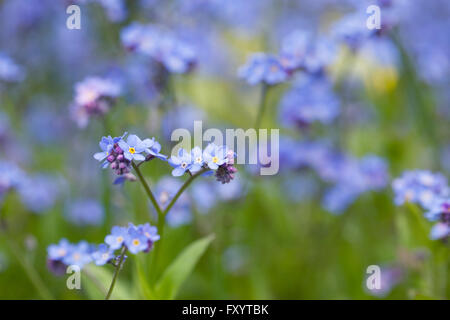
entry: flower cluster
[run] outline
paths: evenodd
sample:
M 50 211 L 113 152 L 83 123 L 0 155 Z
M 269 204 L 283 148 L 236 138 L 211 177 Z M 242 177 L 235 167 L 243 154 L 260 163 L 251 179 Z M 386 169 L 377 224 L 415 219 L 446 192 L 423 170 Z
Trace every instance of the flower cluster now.
M 72 116 L 79 127 L 83 128 L 86 127 L 91 116 L 101 116 L 108 112 L 117 97 L 121 94 L 122 90 L 120 84 L 113 80 L 99 77 L 89 77 L 75 85 L 75 95 L 73 103 L 71 107 Z
M 97 246 L 90 244 L 85 241 L 81 241 L 76 244 L 72 244 L 66 239 L 61 239 L 59 243 L 48 246 L 47 251 L 48 268 L 56 274 L 63 274 L 67 266 L 72 265 L 76 265 L 82 268 L 87 264 L 93 262 L 97 265 L 104 265 L 108 263 L 116 264 L 114 251 L 126 247 L 131 254 L 136 254 L 140 252 L 148 252 L 152 249 L 154 242 L 159 240 L 156 227 L 152 226 L 148 223 L 136 226 L 130 223 L 128 227 L 113 226 L 110 234 L 105 237 L 105 242 Z
M 319 141 L 312 141 L 298 142 L 291 140 L 285 138 L 280 150 L 280 162 L 283 169 L 302 170 L 310 168 L 325 182 L 332 185 L 326 191 L 321 204 L 329 211 L 336 214 L 340 214 L 345 210 L 362 194 L 366 192 L 380 190 L 386 186 L 389 178 L 387 161 L 375 155 L 367 155 L 359 159 L 336 150 L 325 142 Z
M 295 71 L 302 70 L 312 73 L 320 73 L 324 68 L 332 63 L 336 56 L 336 50 L 334 42 L 327 38 L 323 37 L 314 38 L 310 33 L 299 30 L 296 30 L 285 37 L 282 44 L 280 52 L 277 56 L 264 53 L 256 53 L 251 56 L 245 65 L 239 68 L 238 75 L 252 85 L 260 83 L 264 83 L 268 85 L 273 85 L 287 81 L 292 76 Z
M 439 173 L 435 173 L 425 170 L 405 171 L 401 177 L 394 180 L 392 185 L 395 195 L 395 204 L 402 205 L 407 202 L 420 204 L 426 210 L 425 217 L 432 222 L 438 222 L 431 228 L 430 238 L 434 240 L 437 239 L 444 239 L 450 236 L 450 189 L 447 183 L 446 177 Z
M 184 73 L 188 72 L 194 67 L 196 60 L 196 55 L 194 49 L 171 33 L 161 30 L 155 26 L 151 25 L 144 25 L 137 23 L 134 23 L 124 28 L 121 33 L 121 39 L 122 43 L 128 50 L 137 52 L 150 57 L 155 61 L 163 66 L 167 71 L 175 73 Z
M 125 139 L 126 133 L 120 137 L 103 137 L 99 143 L 100 148 L 102 151 L 94 154 L 94 158 L 102 163 L 103 168 L 110 166 L 115 173 L 120 176 L 116 182 L 116 183 L 120 183 L 126 180 L 136 180 L 130 172 L 131 161 L 149 161 L 155 158 L 166 160 L 167 156 L 160 154 L 161 146 L 154 138 L 141 140 L 137 135 L 130 135 Z
M 289 75 L 277 57 L 263 53 L 254 53 L 249 59 L 247 63 L 238 70 L 238 73 L 240 77 L 246 80 L 249 84 L 254 85 L 260 83 L 264 83 L 270 85 L 274 85 L 283 82 L 287 80 Z
M 191 175 L 196 173 L 203 169 L 206 170 L 215 170 L 215 175 L 218 181 L 225 183 L 231 182 L 237 170 L 234 166 L 234 160 L 235 154 L 232 150 L 228 150 L 226 146 L 218 146 L 211 142 L 203 151 L 199 147 L 195 147 L 189 152 L 182 148 L 179 149 L 177 156 L 173 156 L 168 160 L 170 165 L 174 168 L 172 172 L 172 176 L 181 176 L 188 171 Z
M 395 194 L 395 205 L 402 205 L 406 202 L 416 203 L 425 208 L 429 208 L 438 198 L 445 197 L 449 192 L 446 177 L 439 173 L 434 173 L 427 170 L 415 170 L 413 171 L 407 171 L 402 174 L 402 176 L 394 180 L 392 184 L 392 187 Z
M 438 221 L 432 228 L 430 235 L 430 239 L 442 239 L 450 237 L 450 198 L 448 197 L 446 198 L 440 198 L 436 200 L 433 204 L 429 206 L 429 210 L 425 214 L 426 218 L 427 218 L 431 221 Z

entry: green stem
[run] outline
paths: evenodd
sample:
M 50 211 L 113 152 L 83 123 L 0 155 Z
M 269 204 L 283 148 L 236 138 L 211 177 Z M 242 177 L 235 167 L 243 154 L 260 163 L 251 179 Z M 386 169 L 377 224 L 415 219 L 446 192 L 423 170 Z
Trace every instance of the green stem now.
M 257 130 L 260 128 L 261 123 L 265 109 L 266 104 L 267 94 L 269 87 L 267 84 L 263 83 L 261 89 L 261 93 L 258 112 L 256 119 L 254 128 Z
M 156 210 L 158 215 L 158 219 L 162 216 L 162 212 L 160 207 L 155 198 L 150 188 L 142 174 L 138 166 L 133 162 L 131 162 L 134 169 L 149 198 Z
M 119 262 L 116 266 L 116 268 L 111 284 L 107 294 L 105 298 L 105 300 L 109 300 L 111 296 L 113 290 L 120 271 L 122 267 L 127 250 L 126 246 L 124 246 L 121 253 L 121 257 Z
M 153 270 L 153 274 L 156 275 L 156 271 L 158 258 L 162 249 L 162 243 L 165 224 L 165 218 L 168 213 L 173 206 L 184 191 L 192 182 L 196 178 L 202 174 L 210 170 L 211 169 L 205 168 L 194 174 L 190 176 L 178 191 L 164 210 L 161 215 L 158 216 L 158 223 L 157 228 L 159 236 L 160 234 L 160 239 L 157 246 L 155 248 L 153 259 L 152 258 L 150 269 Z

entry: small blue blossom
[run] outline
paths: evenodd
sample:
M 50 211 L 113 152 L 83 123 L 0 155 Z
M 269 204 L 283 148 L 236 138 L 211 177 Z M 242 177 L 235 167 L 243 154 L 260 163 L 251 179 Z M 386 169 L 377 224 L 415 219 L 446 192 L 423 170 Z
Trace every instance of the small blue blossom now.
M 160 159 L 162 160 L 166 160 L 167 158 L 168 157 L 160 153 L 161 149 L 161 146 L 159 142 L 155 141 L 155 140 L 154 136 L 152 139 L 147 139 L 143 140 L 143 144 L 144 144 L 146 148 L 145 151 L 151 158 L 155 157 Z
M 288 79 L 288 74 L 280 62 L 276 57 L 271 56 L 264 53 L 257 53 L 253 54 L 245 65 L 239 68 L 238 73 L 239 77 L 245 79 L 249 84 L 254 85 L 260 83 L 265 83 L 269 85 L 273 85 L 284 82 Z
M 108 246 L 104 244 L 100 244 L 97 249 L 97 250 L 92 253 L 92 257 L 94 261 L 95 264 L 100 266 L 104 265 L 110 261 L 110 260 L 115 258 L 115 256 L 112 250 Z
M 144 143 L 137 135 L 129 135 L 126 140 L 126 141 L 122 139 L 118 142 L 118 144 L 123 151 L 124 156 L 127 160 L 131 161 L 134 160 L 139 161 L 143 161 L 145 160 L 145 156 L 140 153 L 142 153 L 148 149 L 147 144 L 148 146 L 148 143 Z
M 171 166 L 175 168 L 172 172 L 172 175 L 176 177 L 181 176 L 187 171 L 191 169 L 192 163 L 192 161 L 191 154 L 181 147 L 178 152 L 178 156 L 174 156 L 172 155 L 168 162 Z
M 135 227 L 131 225 L 128 229 L 127 235 L 125 239 L 125 244 L 128 249 L 131 253 L 136 254 L 139 252 L 147 250 L 148 246 L 148 240 L 146 236 L 142 233 Z
M 435 240 L 442 239 L 446 238 L 450 236 L 450 224 L 448 223 L 439 222 L 432 227 L 430 234 L 430 239 Z
M 114 250 L 119 249 L 123 245 L 128 234 L 128 229 L 124 227 L 114 226 L 111 230 L 111 234 L 106 236 L 105 239 L 105 243 L 109 245 L 110 248 Z
M 226 146 L 218 146 L 214 143 L 210 143 L 204 150 L 203 153 L 203 157 L 204 161 L 210 169 L 214 170 L 218 169 L 220 165 L 226 164 L 228 161 L 227 150 Z
M 193 173 L 197 172 L 202 169 L 203 165 L 204 165 L 203 154 L 202 149 L 201 151 L 200 147 L 196 146 L 191 150 L 191 154 L 192 164 L 190 171 Z

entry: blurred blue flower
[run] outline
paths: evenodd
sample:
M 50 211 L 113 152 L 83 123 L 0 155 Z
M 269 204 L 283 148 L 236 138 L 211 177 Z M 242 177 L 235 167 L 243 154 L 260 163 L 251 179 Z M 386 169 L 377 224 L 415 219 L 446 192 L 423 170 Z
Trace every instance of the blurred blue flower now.
M 18 189 L 21 200 L 29 210 L 35 213 L 43 213 L 52 208 L 60 194 L 60 184 L 54 177 L 43 174 L 38 174 L 33 176 L 28 176 L 22 180 Z
M 104 244 L 100 244 L 97 249 L 97 250 L 92 253 L 92 257 L 94 261 L 95 264 L 100 266 L 104 265 L 110 261 L 110 260 L 115 258 L 115 256 L 112 250 L 108 246 Z
M 72 251 L 72 247 L 68 240 L 64 238 L 63 237 L 58 244 L 52 244 L 48 246 L 47 250 L 48 258 L 54 260 L 61 260 Z
M 128 50 L 135 51 L 151 58 L 165 67 L 167 71 L 175 73 L 185 73 L 191 70 L 196 61 L 196 54 L 193 48 L 179 39 L 173 34 L 157 27 L 153 25 L 144 25 L 135 22 L 121 30 L 121 39 L 122 43 Z
M 406 202 L 417 203 L 425 208 L 429 208 L 439 198 L 447 196 L 449 192 L 446 177 L 439 173 L 435 173 L 425 170 L 414 170 L 412 171 L 405 171 L 400 177 L 393 180 L 392 187 L 395 194 L 395 198 L 394 201 L 396 205 L 402 205 Z
M 303 126 L 308 125 L 316 121 L 326 124 L 330 124 L 340 113 L 340 103 L 334 93 L 331 85 L 325 77 L 310 77 L 308 78 L 302 78 L 301 81 L 297 82 L 293 88 L 286 93 L 282 99 L 280 107 L 280 120 L 284 125 L 291 126 Z
M 278 58 L 264 53 L 254 53 L 249 59 L 245 65 L 239 68 L 238 73 L 239 77 L 245 79 L 249 84 L 254 85 L 260 83 L 264 83 L 270 85 L 274 85 L 283 82 L 287 80 L 289 75 L 288 74 L 280 62 Z
M 21 67 L 14 62 L 10 57 L 5 54 L 1 52 L 0 53 L 0 80 L 2 80 L 8 82 L 19 82 L 24 80 L 25 78 L 25 72 L 22 67 Z
M 102 206 L 98 201 L 91 199 L 78 199 L 69 204 L 67 208 L 67 216 L 68 220 L 78 225 L 98 225 L 102 224 L 104 217 L 104 210 Z
M 85 241 L 80 241 L 78 244 L 70 245 L 70 249 L 66 255 L 62 258 L 62 262 L 67 266 L 72 265 L 76 265 L 81 268 L 88 263 L 92 262 L 92 257 L 91 255 L 93 251 L 93 246 Z
M 333 62 L 336 56 L 337 51 L 335 45 L 331 40 L 324 37 L 314 37 L 309 31 L 301 30 L 296 30 L 288 34 L 283 40 L 280 55 L 280 62 L 286 70 L 293 71 L 299 69 L 303 69 L 312 72 L 318 72 Z

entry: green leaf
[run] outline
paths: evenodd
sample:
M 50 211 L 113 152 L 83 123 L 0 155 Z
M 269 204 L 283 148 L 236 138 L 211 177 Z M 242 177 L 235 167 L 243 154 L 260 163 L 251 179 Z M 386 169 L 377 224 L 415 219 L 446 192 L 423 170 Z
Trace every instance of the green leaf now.
M 88 265 L 81 271 L 82 277 L 82 289 L 84 289 L 87 295 L 91 299 L 96 300 L 100 300 L 104 299 L 111 283 L 113 277 L 113 273 L 106 268 L 109 266 L 103 266 L 101 267 L 93 265 Z M 113 300 L 120 300 L 137 299 L 136 294 L 133 293 L 130 288 L 123 283 L 120 279 L 120 273 L 119 275 L 119 279 L 117 279 L 111 298 Z
M 148 280 L 145 275 L 144 268 L 144 264 L 142 260 L 143 259 L 138 257 L 135 261 L 136 274 L 136 286 L 138 289 L 141 296 L 145 299 L 152 300 L 156 299 L 155 293 L 153 291 L 148 282 Z
M 200 258 L 204 253 L 211 242 L 214 238 L 214 235 L 211 235 L 195 241 L 183 250 L 169 266 L 162 275 L 156 286 L 156 294 L 159 299 L 174 299 L 179 289 L 188 276 L 191 274 L 195 266 Z

